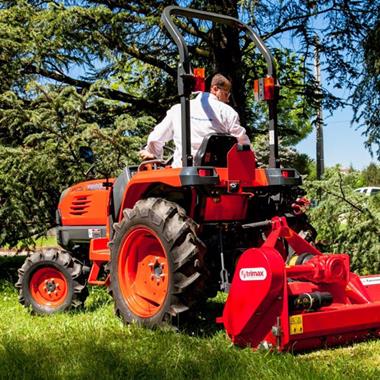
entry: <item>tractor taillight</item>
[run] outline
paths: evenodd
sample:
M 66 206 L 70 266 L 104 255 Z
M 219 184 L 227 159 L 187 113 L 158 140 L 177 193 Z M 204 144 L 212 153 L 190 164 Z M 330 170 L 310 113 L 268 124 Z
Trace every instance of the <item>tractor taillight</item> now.
M 201 176 L 213 176 L 214 174 L 214 173 L 213 169 L 198 169 L 198 175 Z
M 293 170 L 281 170 L 281 175 L 286 178 L 291 178 L 295 177 L 295 171 Z
M 203 68 L 195 68 L 194 71 L 195 84 L 194 85 L 194 91 L 199 91 L 204 92 L 205 90 L 205 69 Z
M 254 91 L 255 99 L 258 100 L 273 100 L 275 97 L 275 81 L 273 77 L 268 77 L 264 78 L 261 78 L 254 81 Z

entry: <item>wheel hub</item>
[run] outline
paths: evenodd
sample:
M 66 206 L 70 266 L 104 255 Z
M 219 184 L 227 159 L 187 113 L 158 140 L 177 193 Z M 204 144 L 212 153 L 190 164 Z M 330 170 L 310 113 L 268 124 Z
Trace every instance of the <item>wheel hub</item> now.
M 43 267 L 36 270 L 32 276 L 30 282 L 30 290 L 31 294 L 34 299 L 38 304 L 43 305 L 57 307 L 64 303 L 68 293 L 68 288 L 67 282 L 64 276 L 58 269 L 51 267 Z
M 165 273 L 163 273 L 165 263 L 159 261 L 159 257 L 155 256 L 154 261 L 150 261 L 148 265 L 150 267 L 151 271 L 151 280 L 156 281 L 158 285 L 163 278 L 165 277 Z
M 49 294 L 59 289 L 60 288 L 58 282 L 57 284 L 53 278 L 49 279 L 51 280 L 45 280 L 45 285 L 43 289 Z

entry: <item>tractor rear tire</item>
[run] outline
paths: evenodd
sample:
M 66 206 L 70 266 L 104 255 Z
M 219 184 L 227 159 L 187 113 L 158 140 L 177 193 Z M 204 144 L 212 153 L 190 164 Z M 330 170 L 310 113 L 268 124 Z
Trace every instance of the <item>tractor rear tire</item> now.
M 204 267 L 205 246 L 197 237 L 197 225 L 193 220 L 186 216 L 186 212 L 175 203 L 159 198 L 148 198 L 137 202 L 133 209 L 124 209 L 122 221 L 114 225 L 114 238 L 110 244 L 111 250 L 111 264 L 110 268 L 111 276 L 110 290 L 115 302 L 115 310 L 125 323 L 133 322 L 151 328 L 169 321 L 174 317 L 187 310 L 194 304 L 204 299 L 204 286 L 207 273 Z
M 83 271 L 83 266 L 81 262 L 74 258 L 67 252 L 54 249 L 50 249 L 35 253 L 28 257 L 18 272 L 19 276 L 16 286 L 19 290 L 19 302 L 26 307 L 30 307 L 32 312 L 36 314 L 51 314 L 81 307 L 88 295 L 88 290 L 86 284 L 87 279 Z

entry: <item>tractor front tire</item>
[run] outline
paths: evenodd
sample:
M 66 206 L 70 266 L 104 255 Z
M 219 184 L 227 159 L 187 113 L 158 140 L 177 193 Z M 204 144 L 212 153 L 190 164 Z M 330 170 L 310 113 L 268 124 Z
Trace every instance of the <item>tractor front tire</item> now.
M 50 314 L 65 311 L 83 306 L 84 302 L 88 295 L 88 290 L 86 286 L 86 279 L 81 262 L 74 258 L 67 252 L 54 249 L 50 249 L 35 253 L 28 257 L 18 272 L 19 276 L 16 286 L 19 290 L 19 301 L 26 307 L 30 307 L 32 312 L 36 314 Z
M 121 222 L 114 225 L 114 238 L 110 244 L 111 250 L 111 277 L 110 290 L 115 302 L 115 310 L 125 323 L 133 322 L 148 327 L 158 326 L 190 308 L 194 304 L 204 298 L 204 288 L 206 271 L 204 267 L 205 245 L 196 237 L 197 227 L 195 222 L 187 216 L 184 210 L 175 203 L 159 198 L 148 198 L 137 202 L 133 209 L 126 209 L 122 212 L 124 216 Z

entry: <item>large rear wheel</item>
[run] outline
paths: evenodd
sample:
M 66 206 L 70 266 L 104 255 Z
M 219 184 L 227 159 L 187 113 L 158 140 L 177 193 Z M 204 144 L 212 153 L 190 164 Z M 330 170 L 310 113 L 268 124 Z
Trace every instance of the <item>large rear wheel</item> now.
M 52 249 L 35 253 L 26 259 L 23 265 L 19 270 L 19 278 L 16 287 L 19 288 L 19 299 L 20 303 L 27 307 L 31 307 L 32 311 L 38 314 L 51 314 L 57 312 L 64 311 L 82 306 L 88 294 L 88 290 L 86 286 L 86 278 L 83 272 L 83 267 L 81 263 L 67 252 Z
M 135 322 L 141 325 L 153 327 L 186 310 L 197 301 L 203 292 L 204 277 L 205 271 L 203 261 L 205 246 L 196 236 L 197 225 L 188 217 L 183 209 L 176 204 L 160 198 L 149 198 L 138 202 L 133 209 L 127 209 L 123 211 L 124 219 L 119 223 L 114 225 L 115 230 L 114 239 L 110 244 L 111 248 L 111 292 L 115 301 L 116 311 L 126 323 Z

